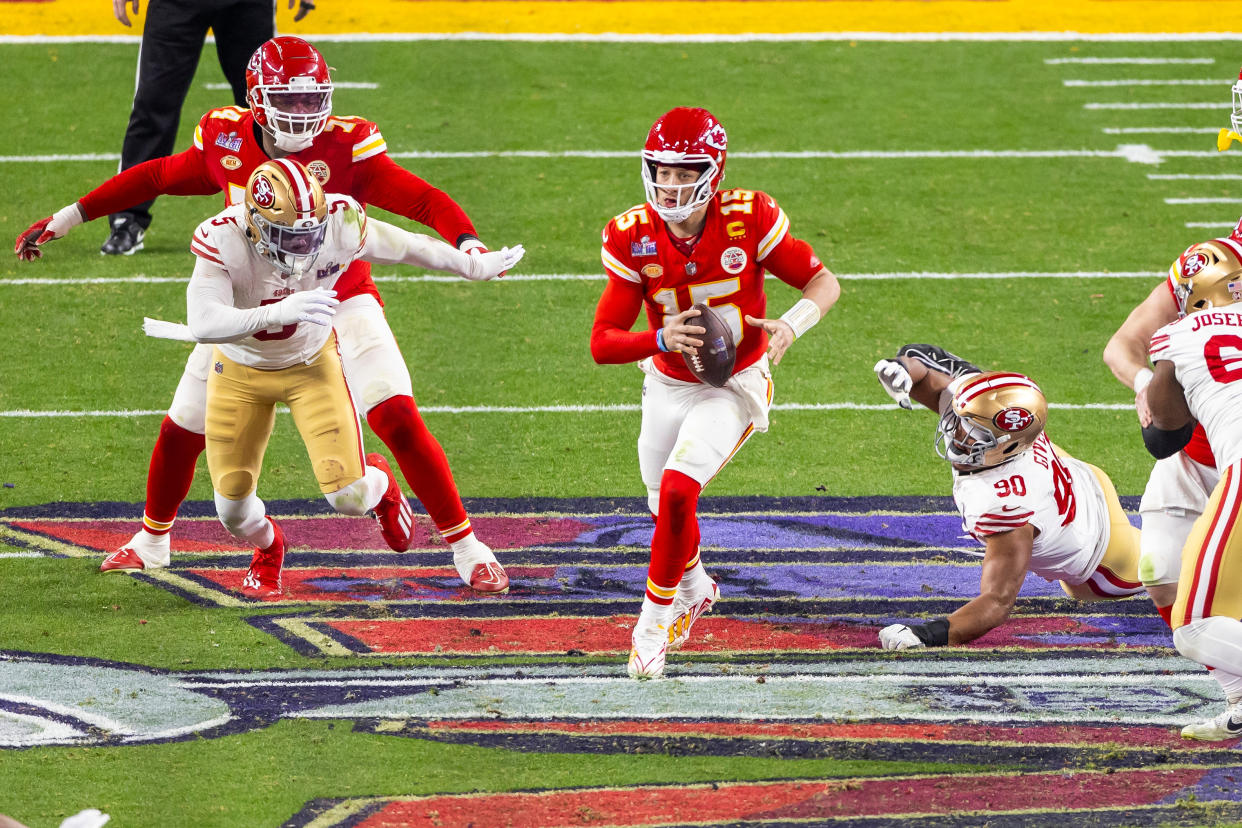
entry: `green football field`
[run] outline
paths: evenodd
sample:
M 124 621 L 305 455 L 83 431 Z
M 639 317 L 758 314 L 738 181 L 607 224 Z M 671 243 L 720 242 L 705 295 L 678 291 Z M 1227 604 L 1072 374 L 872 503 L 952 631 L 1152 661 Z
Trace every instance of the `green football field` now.
M 536 498 L 538 515 L 560 515 L 555 498 L 611 498 L 619 511 L 641 512 L 644 494 L 635 459 L 641 374 L 632 366 L 595 366 L 587 340 L 602 282 L 598 234 L 608 219 L 643 200 L 637 153 L 654 118 L 676 104 L 707 106 L 729 130 L 728 184 L 769 192 L 844 286 L 839 304 L 778 366 L 771 432 L 753 438 L 704 495 L 797 498 L 795 512 L 816 511 L 815 498 L 948 495 L 948 471 L 932 450 L 934 416 L 897 411 L 875 382 L 871 365 L 906 342 L 938 343 L 988 368 L 1023 371 L 1040 383 L 1052 405 L 1049 433 L 1066 450 L 1107 470 L 1122 495 L 1140 495 L 1150 467 L 1125 390 L 1099 358 L 1110 335 L 1188 244 L 1228 232 L 1242 210 L 1242 155 L 1215 152 L 1214 129 L 1227 125 L 1236 43 L 878 42 L 671 44 L 448 42 L 323 44 L 338 81 L 378 87 L 337 89 L 335 111 L 376 120 L 398 162 L 455 196 L 491 247 L 523 243 L 528 255 L 508 279 L 491 284 L 428 280 L 412 269 L 376 268 L 377 282 L 414 379 L 415 397 L 449 456 L 462 495 L 482 513 L 505 516 L 502 498 Z M 149 580 L 99 577 L 92 545 L 13 521 L 111 519 L 126 538 L 140 516 L 149 452 L 190 348 L 142 336 L 142 317 L 183 320 L 190 231 L 223 205 L 218 198 L 161 198 L 142 253 L 103 258 L 104 223 L 81 226 L 32 264 L 0 259 L 0 572 L 7 608 L 0 616 L 0 665 L 36 654 L 142 666 L 179 687 L 198 671 L 284 671 L 298 680 L 263 692 L 294 694 L 268 703 L 296 707 L 296 684 L 319 670 L 460 669 L 442 689 L 476 671 L 553 668 L 547 656 L 397 654 L 368 659 L 290 646 L 263 625 L 280 610 L 227 601 L 205 605 Z M 1010 753 L 703 751 L 681 745 L 638 749 L 413 738 L 387 733 L 388 713 L 266 719 L 226 735 L 0 750 L 0 810 L 36 828 L 91 805 L 113 813 L 115 825 L 244 825 L 313 824 L 307 802 L 440 794 L 836 778 L 866 779 L 1051 770 L 1047 757 Z M 0 238 L 9 239 L 113 174 L 131 100 L 135 46 L 120 44 L 0 45 L 0 78 L 12 126 L 0 139 Z M 320 511 L 318 490 L 291 419 L 281 416 L 267 456 L 259 495 Z M 182 148 L 202 111 L 230 102 L 210 46 L 182 117 Z M 591 676 L 616 675 L 623 658 L 584 653 L 561 660 Z M 0 682 L 0 727 L 34 714 Z M 202 462 L 190 498 L 207 526 L 211 487 Z M 1192 801 L 1166 821 L 1205 825 L 1217 817 Z M 1158 57 L 1197 63 L 1124 64 L 1060 62 L 1083 58 Z M 769 281 L 770 316 L 796 301 L 792 288 Z M 804 654 L 737 661 L 739 672 L 801 661 Z M 1212 85 L 1093 83 L 1190 79 L 1220 81 Z M 1134 768 L 1178 763 L 1156 748 Z M 706 658 L 711 671 L 729 672 L 729 654 Z M 1075 767 L 1109 768 L 1101 751 Z M 616 545 L 641 564 L 642 545 Z M 641 588 L 615 610 L 634 612 Z M 1065 600 L 1033 609 L 1070 613 Z M 966 661 L 986 665 L 986 652 L 969 651 Z

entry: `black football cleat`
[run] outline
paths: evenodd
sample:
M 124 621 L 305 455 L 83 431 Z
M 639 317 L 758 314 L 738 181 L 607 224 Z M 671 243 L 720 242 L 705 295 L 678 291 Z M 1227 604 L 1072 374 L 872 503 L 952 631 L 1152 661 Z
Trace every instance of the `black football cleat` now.
M 113 226 L 111 234 L 101 247 L 100 252 L 106 255 L 131 255 L 143 249 L 143 239 L 146 232 L 137 221 L 133 219 L 126 218 L 118 222 Z

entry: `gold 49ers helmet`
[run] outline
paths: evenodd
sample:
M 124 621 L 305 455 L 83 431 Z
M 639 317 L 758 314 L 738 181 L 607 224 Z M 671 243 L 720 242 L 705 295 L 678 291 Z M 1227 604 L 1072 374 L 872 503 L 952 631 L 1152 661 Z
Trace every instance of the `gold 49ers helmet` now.
M 1242 300 L 1242 249 L 1229 240 L 1219 239 L 1194 245 L 1187 249 L 1170 268 L 1170 277 L 1181 316 L 1209 308 L 1225 306 Z
M 320 183 L 298 162 L 288 158 L 266 161 L 257 167 L 249 177 L 245 194 L 246 234 L 261 254 L 285 275 L 299 274 L 310 268 L 323 245 L 326 229 L 327 210 L 325 196 Z
M 1039 387 L 1030 379 L 1018 373 L 987 372 L 968 376 L 959 381 L 949 406 L 940 421 L 935 442 L 937 454 L 955 464 L 977 468 L 987 468 L 1004 463 L 1018 456 L 1031 446 L 1043 431 L 1047 418 L 1047 402 Z

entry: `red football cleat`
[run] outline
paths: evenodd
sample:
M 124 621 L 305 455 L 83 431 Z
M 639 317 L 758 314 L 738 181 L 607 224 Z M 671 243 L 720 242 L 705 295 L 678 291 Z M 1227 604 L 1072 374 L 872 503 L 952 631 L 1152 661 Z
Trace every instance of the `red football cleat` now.
M 282 529 L 268 516 L 274 531 L 274 539 L 271 545 L 265 549 L 256 549 L 248 571 L 242 583 L 240 591 L 248 597 L 263 600 L 277 599 L 282 595 L 281 574 L 286 547 Z
M 145 568 L 143 560 L 133 548 L 127 546 L 119 549 L 107 557 L 100 566 L 101 573 L 140 571 Z
M 470 587 L 479 593 L 496 594 L 503 594 L 508 592 L 509 586 L 509 578 L 499 563 L 480 563 L 475 565 L 472 571 L 469 582 Z
M 378 469 L 388 477 L 388 487 L 385 493 L 373 511 L 380 525 L 381 533 L 385 541 L 394 551 L 401 552 L 408 550 L 412 542 L 414 523 L 413 512 L 387 461 L 381 454 L 373 453 L 366 456 L 366 464 Z

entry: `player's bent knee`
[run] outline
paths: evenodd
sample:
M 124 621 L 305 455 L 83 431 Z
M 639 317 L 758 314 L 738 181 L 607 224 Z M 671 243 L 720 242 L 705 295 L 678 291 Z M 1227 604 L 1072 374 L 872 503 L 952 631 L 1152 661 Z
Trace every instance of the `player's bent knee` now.
M 352 475 L 347 475 L 346 464 L 338 457 L 321 457 L 316 460 L 314 466 L 314 472 L 322 492 L 326 494 L 345 488 L 359 478 Z
M 1209 655 L 1202 650 L 1201 643 L 1203 628 L 1207 619 L 1197 619 L 1191 623 L 1176 627 L 1173 631 L 1173 638 L 1175 646 L 1180 654 L 1199 663 L 1207 663 Z
M 218 495 L 233 501 L 239 501 L 255 492 L 257 482 L 254 474 L 248 470 L 240 469 L 224 473 L 216 485 Z
M 231 498 L 218 491 L 215 494 L 215 503 L 218 517 L 227 530 L 236 536 L 243 537 L 251 534 L 257 530 L 265 519 L 265 508 L 261 500 L 253 494 L 239 498 Z

